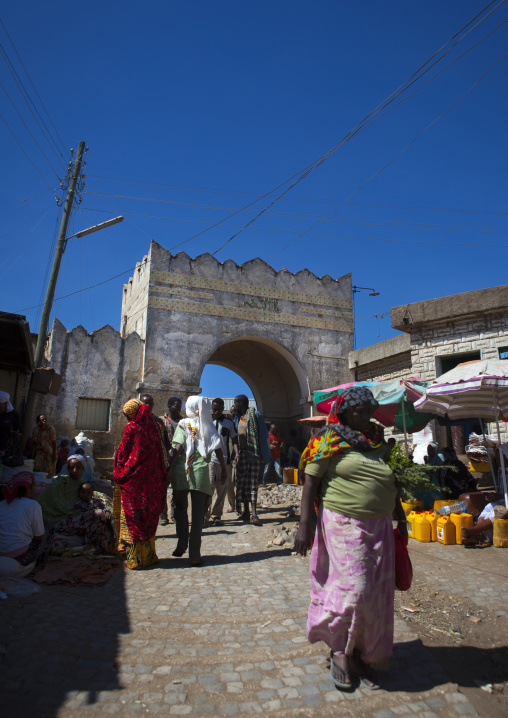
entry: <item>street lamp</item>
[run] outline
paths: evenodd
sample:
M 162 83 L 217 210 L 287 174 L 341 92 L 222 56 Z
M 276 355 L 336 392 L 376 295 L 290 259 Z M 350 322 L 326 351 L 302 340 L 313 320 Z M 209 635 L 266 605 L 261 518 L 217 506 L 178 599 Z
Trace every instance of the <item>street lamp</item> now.
M 363 290 L 369 291 L 369 296 L 374 297 L 379 296 L 379 292 L 372 288 L 362 287 L 355 285 L 354 284 L 352 290 L 353 298 L 352 296 L 353 302 L 353 349 L 357 348 L 356 347 L 356 337 L 355 314 L 355 303 L 354 298 L 356 293 Z
M 119 216 L 80 231 L 59 241 L 56 248 L 52 271 L 48 285 L 40 323 L 38 338 L 34 360 L 36 368 L 41 366 L 45 348 L 47 330 L 55 292 L 61 260 L 67 244 L 68 240 L 74 237 L 79 238 L 119 223 L 123 221 L 123 216 Z
M 360 287 L 356 285 L 353 285 L 353 290 L 352 288 L 353 294 L 354 294 L 362 290 L 370 290 L 370 292 L 369 296 L 378 296 L 380 293 L 376 291 L 376 290 L 372 288 Z

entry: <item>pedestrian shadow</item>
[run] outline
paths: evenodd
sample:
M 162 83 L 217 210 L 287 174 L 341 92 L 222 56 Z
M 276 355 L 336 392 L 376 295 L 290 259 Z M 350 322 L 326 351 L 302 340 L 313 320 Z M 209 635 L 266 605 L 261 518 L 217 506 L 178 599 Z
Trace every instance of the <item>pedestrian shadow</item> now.
M 491 683 L 502 683 L 508 680 L 508 650 L 507 646 L 484 649 L 472 646 L 424 646 L 420 639 L 401 643 L 395 643 L 389 671 L 379 673 L 382 689 L 388 692 L 422 692 L 451 682 L 465 688 L 474 688 Z
M 123 565 L 104 586 L 43 585 L 40 592 L 28 598 L 19 599 L 13 598 L 0 602 L 0 641 L 5 652 L 1 656 L 0 673 L 2 677 L 2 718 L 53 718 L 58 714 L 63 703 L 70 699 L 69 709 L 97 703 L 101 691 L 122 690 L 117 664 L 120 636 L 130 632 L 125 593 L 125 575 Z
M 203 554 L 204 567 L 209 566 L 213 566 L 233 564 L 257 562 L 264 560 L 268 560 L 290 555 L 293 550 L 289 548 L 287 549 L 282 549 L 261 551 L 247 552 L 240 554 L 221 555 L 213 554 Z

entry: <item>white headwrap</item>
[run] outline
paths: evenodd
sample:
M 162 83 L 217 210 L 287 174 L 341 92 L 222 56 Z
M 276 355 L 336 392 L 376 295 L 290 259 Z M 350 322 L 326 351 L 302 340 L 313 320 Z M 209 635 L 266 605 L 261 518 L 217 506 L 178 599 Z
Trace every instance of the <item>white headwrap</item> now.
M 221 447 L 221 439 L 214 425 L 211 413 L 203 397 L 197 396 L 190 396 L 186 403 L 186 412 L 187 418 L 180 421 L 179 424 L 186 430 L 186 472 L 188 473 L 190 465 L 194 457 L 194 453 L 196 448 L 204 459 L 212 452 Z
M 14 408 L 10 401 L 10 396 L 7 392 L 1 391 L 0 392 L 0 404 L 7 403 L 7 412 L 13 411 L 15 409 Z
M 69 456 L 66 464 L 68 468 L 69 461 L 73 460 L 78 460 L 86 469 L 86 466 L 88 462 L 86 456 L 79 454 L 74 454 L 70 456 Z

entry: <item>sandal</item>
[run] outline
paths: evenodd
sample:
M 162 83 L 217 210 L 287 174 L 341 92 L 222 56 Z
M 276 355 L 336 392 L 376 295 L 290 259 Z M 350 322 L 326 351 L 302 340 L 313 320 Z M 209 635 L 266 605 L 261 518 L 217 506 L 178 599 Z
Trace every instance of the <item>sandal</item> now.
M 212 526 L 223 526 L 223 522 L 218 518 L 212 518 L 211 523 Z
M 191 562 L 190 566 L 194 568 L 195 567 L 202 567 L 203 565 L 203 560 L 201 557 L 198 562 Z
M 262 522 L 257 516 L 250 519 L 250 524 L 257 526 L 262 526 Z
M 343 669 L 334 662 L 334 654 L 332 650 L 330 653 L 330 677 L 335 686 L 341 690 L 350 690 L 352 686 L 351 682 L 346 682 L 345 679 L 348 678 L 350 679 L 350 672 Z M 339 674 L 339 678 L 335 677 L 334 673 L 334 669 Z M 343 680 L 339 680 L 340 677 Z
M 353 669 L 353 673 L 358 676 L 363 686 L 370 690 L 380 690 L 380 685 L 375 682 L 373 675 L 372 668 L 361 659 L 355 657 L 354 662 L 356 665 L 356 669 Z
M 178 547 L 172 552 L 172 556 L 177 557 L 182 557 L 187 550 L 186 548 L 184 549 L 179 549 Z

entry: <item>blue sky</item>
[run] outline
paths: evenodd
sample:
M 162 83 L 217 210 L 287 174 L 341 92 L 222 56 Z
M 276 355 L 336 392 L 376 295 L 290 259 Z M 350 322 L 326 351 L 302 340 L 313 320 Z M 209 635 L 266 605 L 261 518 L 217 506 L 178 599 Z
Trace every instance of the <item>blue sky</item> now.
M 329 150 L 488 3 L 465 0 L 361 3 L 281 1 L 154 2 L 142 5 L 133 2 L 41 3 L 31 0 L 6 6 L 1 17 L 63 142 L 55 156 L 35 122 L 2 59 L 1 82 L 50 162 L 46 162 L 3 92 L 2 115 L 45 180 L 53 187 L 68 161 L 68 149 L 84 139 L 88 145 L 85 195 L 72 217 L 69 233 L 122 213 L 125 223 L 67 245 L 56 295 L 61 296 L 127 272 L 119 279 L 55 303 L 54 314 L 69 328 L 81 323 L 89 332 L 105 324 L 120 325 L 121 287 L 135 263 L 147 252 L 151 237 L 170 249 L 286 180 Z M 354 284 L 379 290 L 379 297 L 356 294 L 358 348 L 392 336 L 388 310 L 399 304 L 505 283 L 508 241 L 506 116 L 507 22 L 411 97 L 348 142 L 216 256 L 241 263 L 258 255 L 275 267 L 337 277 L 352 271 Z M 26 314 L 34 330 L 38 325 L 41 299 L 59 210 L 50 190 L 20 149 L 4 123 L 0 122 L 3 173 L 0 181 L 1 309 Z M 191 256 L 214 250 L 254 216 L 249 210 L 182 246 Z M 508 18 L 508 7 L 502 4 L 435 67 L 436 71 L 480 40 Z M 207 370 L 205 393 L 228 393 L 224 371 Z M 0 40 L 34 100 L 35 95 L 1 26 Z M 495 67 L 464 97 L 399 156 L 400 151 L 453 104 L 499 59 Z M 313 232 L 282 249 L 311 226 Z

